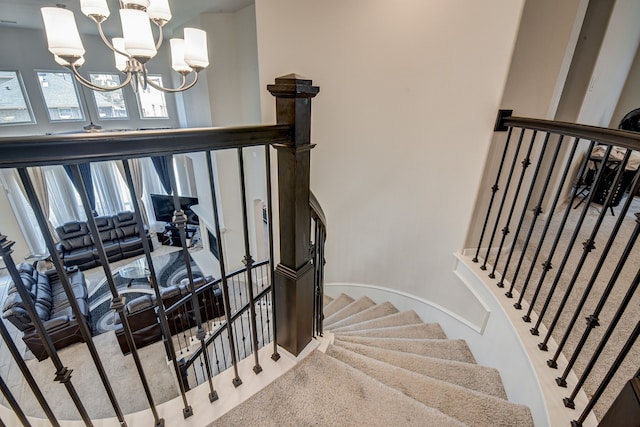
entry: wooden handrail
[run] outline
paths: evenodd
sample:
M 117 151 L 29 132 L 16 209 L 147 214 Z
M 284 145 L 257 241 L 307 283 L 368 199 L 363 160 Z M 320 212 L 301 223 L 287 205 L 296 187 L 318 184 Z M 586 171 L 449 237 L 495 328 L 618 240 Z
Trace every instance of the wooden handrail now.
M 218 128 L 181 129 L 83 133 L 21 137 L 0 137 L 0 168 L 7 168 L 67 164 L 114 160 L 129 158 L 166 155 L 209 150 L 215 150 L 291 142 L 292 129 L 290 125 L 261 125 Z

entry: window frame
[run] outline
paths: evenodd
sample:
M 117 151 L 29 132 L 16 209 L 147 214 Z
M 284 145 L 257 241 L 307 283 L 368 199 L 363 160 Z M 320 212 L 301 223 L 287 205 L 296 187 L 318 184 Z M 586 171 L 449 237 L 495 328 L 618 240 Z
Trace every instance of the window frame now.
M 15 122 L 4 122 L 0 121 L 0 127 L 7 126 L 31 125 L 37 123 L 25 85 L 23 79 L 21 75 L 20 70 L 14 69 L 7 69 L 1 68 L 0 72 L 15 72 L 19 86 L 22 92 L 23 97 L 30 119 L 29 121 Z
M 165 116 L 145 116 L 143 106 L 142 108 L 141 94 L 143 90 L 140 84 L 138 90 L 136 96 L 140 118 L 142 120 L 166 120 L 170 119 L 168 105 L 166 95 L 163 91 L 158 91 L 162 96 L 163 101 L 166 114 Z M 147 78 L 155 78 L 159 76 L 160 80 L 159 84 L 162 86 L 163 82 L 163 78 L 162 74 L 147 74 Z M 150 86 L 147 86 L 153 90 L 158 90 Z
M 59 123 L 82 122 L 86 121 L 85 107 L 82 101 L 82 98 L 75 78 L 72 72 L 63 70 L 35 69 L 36 80 L 43 102 L 50 123 Z M 81 118 L 69 119 L 52 119 L 50 111 L 40 79 L 40 73 L 67 74 L 71 76 L 71 80 L 78 103 Z
M 120 89 L 110 92 L 114 93 L 120 91 L 122 95 L 123 100 L 126 114 L 126 116 L 122 117 L 100 117 L 100 108 L 99 108 L 96 96 L 98 92 L 92 90 L 93 96 L 93 101 L 97 115 L 97 120 L 114 121 L 127 121 L 131 120 L 131 118 L 128 106 L 124 88 L 120 88 Z M 104 72 L 97 71 L 88 73 L 89 79 L 91 82 L 91 75 L 105 75 L 116 76 L 118 79 L 118 84 L 122 84 L 120 74 L 116 72 Z

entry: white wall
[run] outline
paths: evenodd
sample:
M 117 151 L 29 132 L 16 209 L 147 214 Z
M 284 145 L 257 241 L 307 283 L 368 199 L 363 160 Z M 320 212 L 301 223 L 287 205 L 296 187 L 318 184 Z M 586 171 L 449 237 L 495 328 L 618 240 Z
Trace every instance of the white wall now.
M 198 18 L 198 25 L 207 32 L 210 55 L 210 67 L 201 73 L 206 80 L 206 90 L 195 93 L 183 94 L 185 122 L 200 126 L 229 126 L 261 123 L 260 108 L 256 32 L 254 5 L 233 13 L 205 13 Z M 243 238 L 242 205 L 240 191 L 238 161 L 236 150 L 217 151 L 214 158 L 219 183 L 223 228 L 223 242 L 228 270 L 240 267 L 245 253 Z M 265 199 L 263 148 L 245 148 L 245 171 L 248 207 L 252 209 L 253 199 Z M 202 206 L 211 206 L 204 157 L 194 156 L 195 171 L 201 173 L 197 183 L 202 183 L 202 191 L 198 191 Z M 254 222 L 249 217 L 250 237 L 253 258 L 257 256 Z
M 640 19 L 640 3 L 636 0 L 617 0 L 614 6 L 605 35 L 578 118 L 578 123 L 600 126 L 608 126 L 611 120 L 640 42 L 640 28 L 637 24 Z
M 610 123 L 609 127 L 617 128 L 623 117 L 632 110 L 640 107 L 640 49 L 638 49 L 633 62 L 615 110 Z
M 294 72 L 312 79 L 322 89 L 313 102 L 312 141 L 318 145 L 312 152 L 312 188 L 328 217 L 327 282 L 365 283 L 391 287 L 423 297 L 450 308 L 454 304 L 453 252 L 462 248 L 504 85 L 524 1 L 494 0 L 489 1 L 409 0 L 400 3 L 380 0 L 325 1 L 299 0 L 256 0 L 256 9 L 263 122 L 275 122 L 274 100 L 264 87 L 279 76 Z

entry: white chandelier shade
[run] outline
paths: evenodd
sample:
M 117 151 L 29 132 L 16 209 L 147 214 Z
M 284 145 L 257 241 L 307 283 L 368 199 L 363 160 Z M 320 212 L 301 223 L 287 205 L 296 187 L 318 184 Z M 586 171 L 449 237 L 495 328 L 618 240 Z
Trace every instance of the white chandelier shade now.
M 111 14 L 106 0 L 80 0 L 81 12 L 96 23 L 100 36 L 107 47 L 114 52 L 115 68 L 128 75 L 122 85 L 111 87 L 103 87 L 90 82 L 79 73 L 78 69 L 84 62 L 85 51 L 76 24 L 73 12 L 61 7 L 45 7 L 41 9 L 48 43 L 48 48 L 57 63 L 70 69 L 81 84 L 97 91 L 108 91 L 120 89 L 130 82 L 136 91 L 140 84 L 144 89 L 148 85 L 166 92 L 179 92 L 193 87 L 197 81 L 199 71 L 207 67 L 209 63 L 206 32 L 193 28 L 184 28 L 184 39 L 171 39 L 172 68 L 183 78 L 178 88 L 165 88 L 147 78 L 146 63 L 155 57 L 163 41 L 162 28 L 172 17 L 168 0 L 121 0 L 119 12 L 123 37 L 118 37 L 108 40 L 103 31 L 102 24 Z M 154 39 L 151 22 L 158 28 L 158 38 Z M 194 80 L 187 84 L 187 77 L 190 73 L 194 75 Z
M 73 13 L 65 9 L 54 7 L 46 7 L 41 9 L 48 41 L 48 50 L 53 54 L 61 57 L 65 56 L 78 57 L 82 56 L 85 52 L 75 21 Z

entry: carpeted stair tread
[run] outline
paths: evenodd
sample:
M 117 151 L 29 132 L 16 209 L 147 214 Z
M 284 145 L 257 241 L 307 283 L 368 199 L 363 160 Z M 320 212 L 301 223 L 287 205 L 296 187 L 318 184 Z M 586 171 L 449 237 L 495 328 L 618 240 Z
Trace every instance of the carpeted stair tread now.
M 354 336 L 367 337 L 390 338 L 419 338 L 442 339 L 448 338 L 438 323 L 423 323 L 421 324 L 405 325 L 401 326 L 384 328 L 378 328 L 358 331 L 344 332 L 336 332 L 335 336 Z
M 440 411 L 468 425 L 476 427 L 513 426 L 534 426 L 530 411 L 526 406 L 512 403 L 505 400 L 416 373 L 360 354 L 336 347 L 330 347 L 326 353 L 348 364 L 388 386 L 396 389 L 424 404 Z
M 308 426 L 349 425 L 372 426 L 464 426 L 464 424 L 434 409 L 424 405 L 364 374 L 360 371 L 320 352 L 315 351 L 292 369 L 266 387 L 260 392 L 222 416 L 209 426 L 238 426 L 257 425 L 270 427 L 291 426 Z
M 341 294 L 324 307 L 323 311 L 325 319 L 355 301 L 354 299 L 345 294 Z
M 495 369 L 475 364 L 435 358 L 409 353 L 390 350 L 353 343 L 336 341 L 334 346 L 394 365 L 417 373 L 500 398 L 507 399 L 499 372 Z
M 374 329 L 375 328 L 382 328 L 422 323 L 422 321 L 418 315 L 412 310 L 411 311 L 401 312 L 351 325 L 342 327 L 333 327 L 331 333 L 346 332 Z
M 333 302 L 333 298 L 325 294 L 323 294 L 323 307 L 326 307 L 332 300 Z
M 443 359 L 453 360 L 468 363 L 476 363 L 475 359 L 472 354 L 468 346 L 464 340 L 436 339 L 414 339 L 392 338 L 378 338 L 347 336 L 334 337 L 336 342 L 341 341 L 352 342 L 365 345 L 392 350 L 423 355 Z
M 367 297 L 362 297 L 348 305 L 344 307 L 330 316 L 325 315 L 324 324 L 324 328 L 329 328 L 331 325 L 341 321 L 353 315 L 375 306 L 376 304 L 374 301 Z
M 354 314 L 340 321 L 328 325 L 327 330 L 331 330 L 335 327 L 338 328 L 355 324 L 397 313 L 398 311 L 391 303 L 387 302 L 381 304 L 375 305 L 367 309 Z

